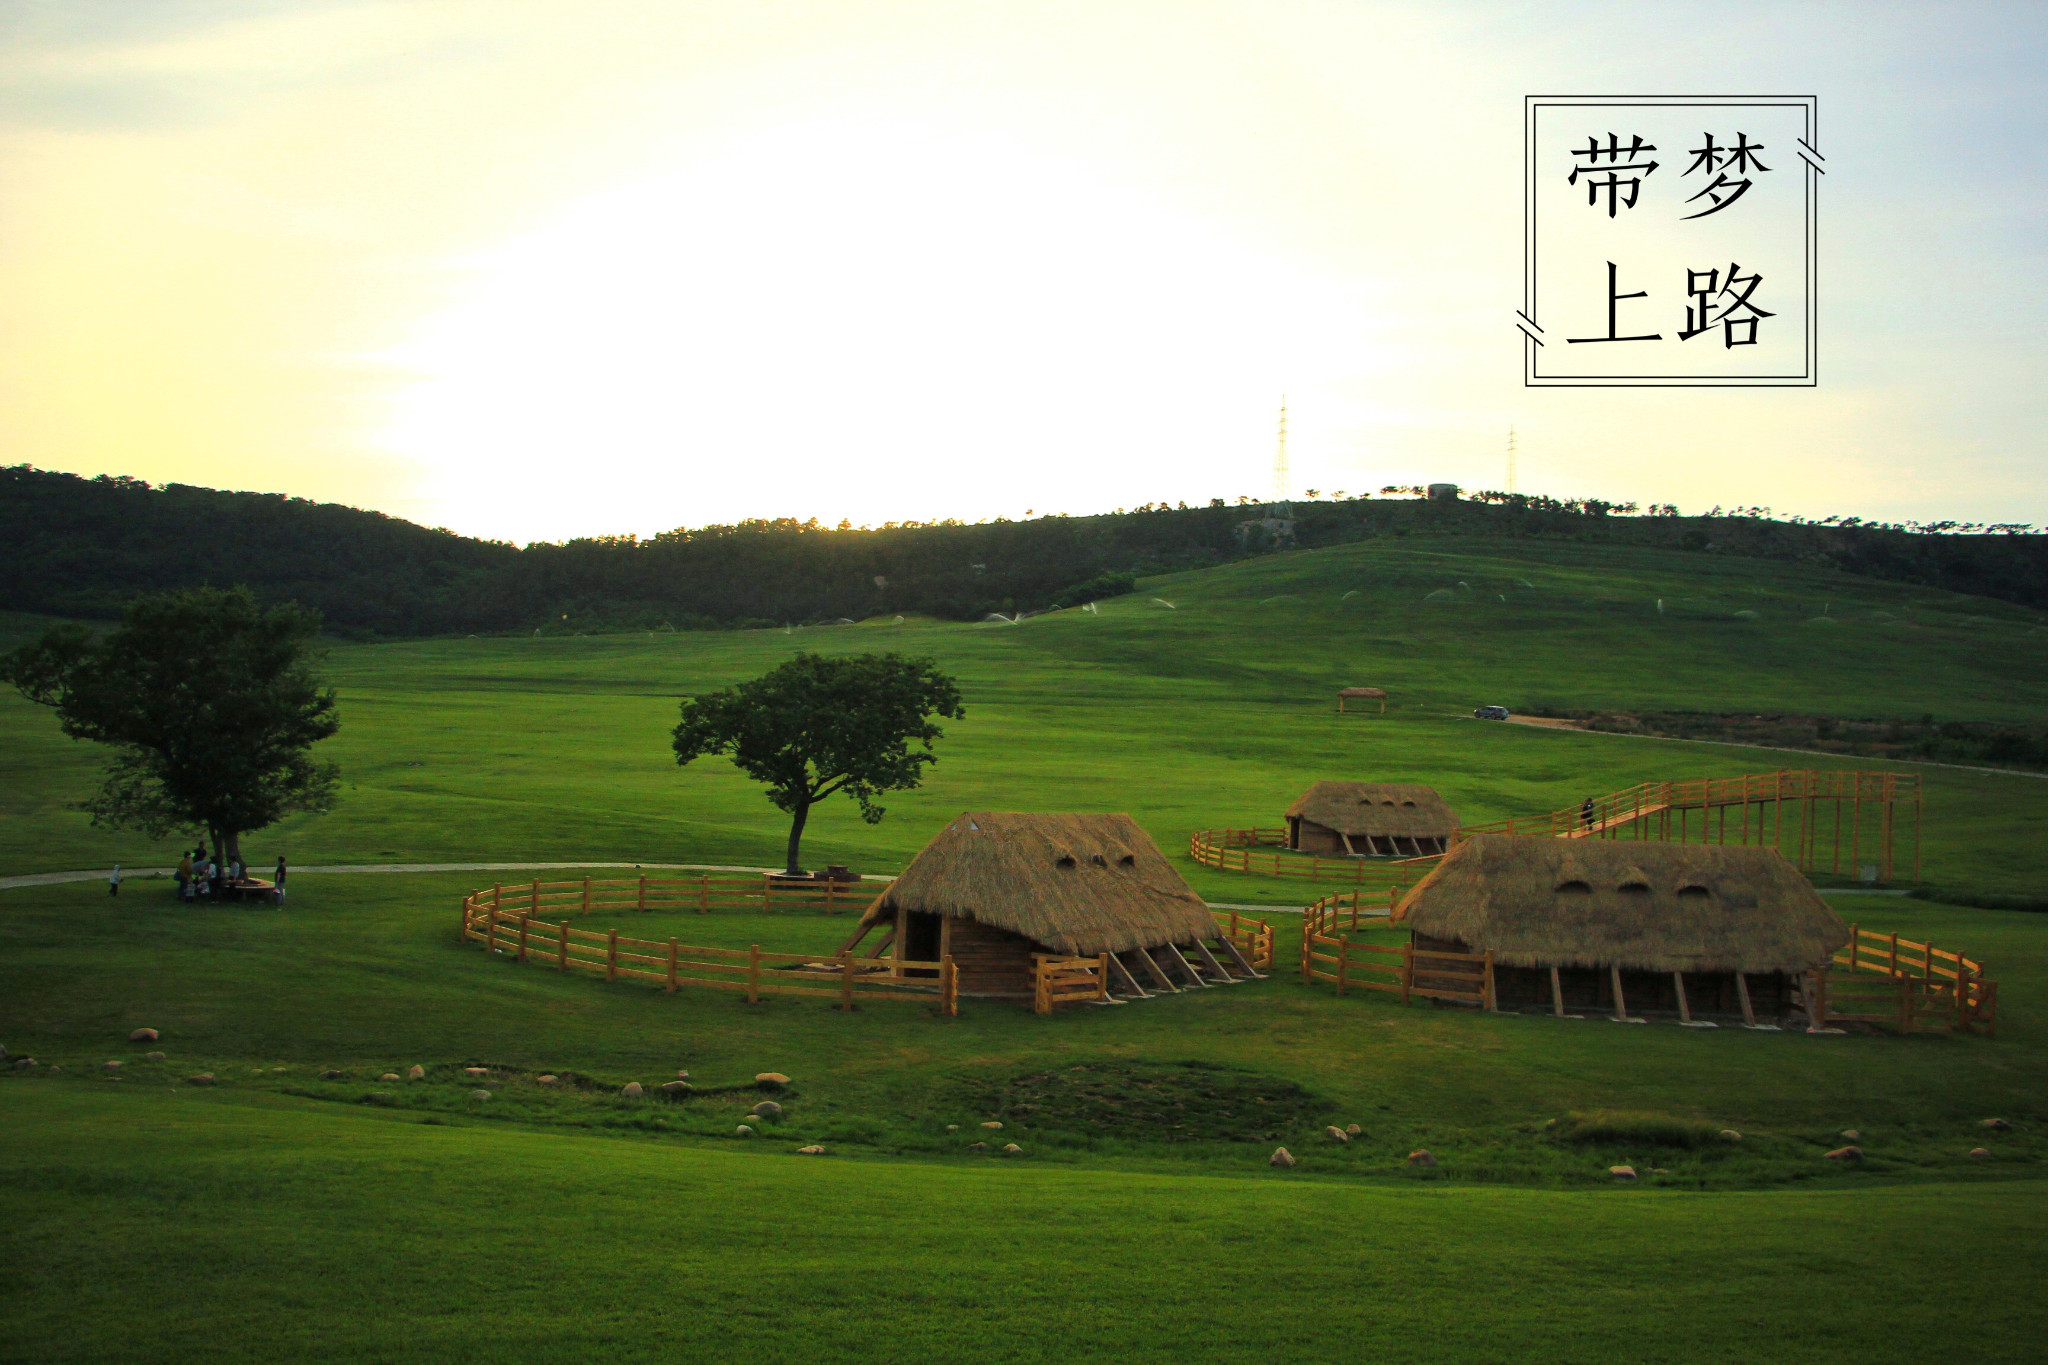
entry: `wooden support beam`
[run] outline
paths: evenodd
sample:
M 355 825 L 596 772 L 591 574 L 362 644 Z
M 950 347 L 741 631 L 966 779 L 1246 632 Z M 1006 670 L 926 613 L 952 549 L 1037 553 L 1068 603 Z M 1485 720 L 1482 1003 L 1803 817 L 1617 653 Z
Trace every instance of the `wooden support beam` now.
M 1618 966 L 1610 965 L 1611 986 L 1614 999 L 1614 1016 L 1617 1021 L 1628 1022 L 1625 1004 L 1625 999 Z
M 1162 953 L 1178 966 L 1188 980 L 1196 987 L 1207 988 L 1209 985 L 1173 944 L 1169 943 L 1162 947 Z
M 1745 974 L 1739 971 L 1734 973 L 1734 977 L 1745 1025 L 1751 1027 L 1756 1027 L 1756 1021 L 1746 980 Z
M 1157 985 L 1164 991 L 1170 993 L 1179 993 L 1179 987 L 1174 984 L 1165 972 L 1146 950 L 1140 948 L 1133 950 Z
M 1236 944 L 1230 937 L 1224 936 L 1221 940 L 1225 952 L 1245 974 L 1248 979 L 1265 979 L 1255 969 Z
M 1198 940 L 1193 944 L 1204 965 L 1226 984 L 1235 984 L 1237 979 L 1230 974 L 1216 958 L 1205 944 Z
M 1150 994 L 1141 987 L 1125 965 L 1117 955 L 1111 954 L 1109 959 L 1113 972 L 1130 994 L 1142 999 L 1150 998 Z
M 1682 972 L 1674 970 L 1672 976 L 1677 1001 L 1682 1023 L 1690 1024 L 1692 1021 Z
M 1562 999 L 1560 970 L 1555 966 L 1550 966 L 1549 971 L 1549 979 L 1554 1015 L 1561 1018 L 1565 1016 L 1565 1012 Z

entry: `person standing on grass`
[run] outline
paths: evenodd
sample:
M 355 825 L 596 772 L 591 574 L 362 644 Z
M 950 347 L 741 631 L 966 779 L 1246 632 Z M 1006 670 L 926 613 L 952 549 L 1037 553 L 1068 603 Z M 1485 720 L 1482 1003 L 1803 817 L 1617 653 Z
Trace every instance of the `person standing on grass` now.
M 117 863 L 113 868 L 109 876 L 110 896 L 118 896 L 121 882 L 121 866 Z
M 284 904 L 286 890 L 287 866 L 285 856 L 280 853 L 273 875 L 273 893 L 274 903 L 280 907 Z
M 179 900 L 191 899 L 188 892 L 193 873 L 193 863 L 190 853 L 183 853 L 174 873 Z

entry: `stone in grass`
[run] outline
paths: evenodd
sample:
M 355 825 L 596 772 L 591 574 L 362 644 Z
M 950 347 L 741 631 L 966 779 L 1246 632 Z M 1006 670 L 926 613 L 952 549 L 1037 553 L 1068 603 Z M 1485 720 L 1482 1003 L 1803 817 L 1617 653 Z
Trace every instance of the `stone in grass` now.
M 187 1084 L 201 1086 L 211 1086 L 215 1084 L 215 1076 L 211 1073 L 200 1073 L 187 1078 Z
M 384 1073 L 377 1078 L 382 1082 L 395 1082 L 401 1079 L 396 1073 Z
M 1609 1167 L 1609 1174 L 1618 1181 L 1633 1181 L 1638 1178 L 1636 1170 L 1632 1166 L 1622 1165 Z
M 558 1077 L 552 1074 L 544 1074 L 537 1077 L 537 1084 L 552 1086 L 558 1083 Z
M 1349 1135 L 1345 1129 L 1333 1125 L 1325 1127 L 1325 1134 L 1330 1140 L 1340 1143 L 1348 1143 Z
M 660 1088 L 666 1097 L 673 1100 L 679 1100 L 689 1097 L 693 1092 L 693 1087 L 688 1081 L 679 1079 L 662 1084 Z
M 13 1060 L 12 1067 L 16 1070 L 28 1070 L 37 1066 L 37 1062 L 31 1057 L 21 1057 Z
M 121 1060 L 108 1060 L 103 1065 L 104 1069 L 112 1071 L 116 1071 L 122 1068 L 123 1064 Z
M 622 1097 L 630 1099 L 639 1099 L 644 1093 L 643 1086 L 637 1080 L 625 1084 L 621 1089 L 620 1093 Z
M 488 1076 L 489 1070 L 487 1067 L 475 1066 L 464 1068 L 464 1074 L 473 1077 L 479 1077 Z
M 1345 1129 L 1347 1136 L 1354 1137 L 1362 1136 L 1364 1132 L 1361 1124 L 1354 1123 L 1346 1126 Z
M 1002 1150 L 1003 1154 L 1007 1156 L 1019 1156 L 1023 1154 L 1023 1149 L 1018 1144 L 1010 1143 L 1004 1146 Z
M 1269 1158 L 1269 1166 L 1284 1168 L 1290 1168 L 1296 1165 L 1296 1160 L 1284 1146 L 1275 1149 Z
M 2003 1132 L 2010 1131 L 2013 1126 L 2009 1121 L 2002 1118 L 1988 1118 L 1981 1121 L 1978 1126 L 1992 1131 Z
M 472 1090 L 470 1097 L 474 1100 L 479 1101 L 487 1101 L 491 1099 L 491 1092 L 484 1089 Z
M 158 1051 L 145 1054 L 145 1060 L 147 1061 L 160 1063 L 166 1061 L 167 1057 L 165 1053 Z
M 330 1069 L 322 1071 L 319 1079 L 330 1081 L 344 1079 L 346 1074 L 342 1071 L 337 1069 Z
M 1981 1147 L 1972 1149 L 1968 1155 L 1973 1158 L 1987 1158 L 1993 1155 L 1989 1149 Z
M 686 1081 L 690 1080 L 690 1072 L 687 1070 L 679 1070 L 676 1074 L 678 1080 Z
M 1835 1160 L 1847 1162 L 1860 1162 L 1864 1155 L 1859 1146 L 1849 1145 L 1824 1153 L 1824 1159 Z
M 983 1142 L 976 1142 L 968 1145 L 967 1150 L 971 1152 L 984 1152 L 988 1150 L 987 1144 Z
M 1850 1143 L 1856 1143 L 1860 1141 L 1862 1136 L 1859 1130 L 1852 1129 L 1842 1131 L 1840 1137 Z
M 1720 1131 L 1718 1135 L 1721 1140 L 1729 1142 L 1738 1142 L 1742 1141 L 1742 1134 L 1738 1131 L 1730 1129 L 1725 1129 Z
M 826 1150 L 824 1146 L 814 1144 L 798 1149 L 798 1154 L 809 1155 L 824 1155 Z
M 1408 1165 L 1417 1167 L 1434 1168 L 1439 1164 L 1436 1158 L 1426 1149 L 1417 1149 L 1409 1154 L 1406 1160 Z
M 406 1074 L 407 1080 L 416 1081 L 424 1079 L 426 1072 L 422 1065 L 416 1064 L 409 1068 Z M 390 1079 L 396 1079 L 395 1075 Z
M 776 1072 L 763 1072 L 756 1075 L 754 1079 L 759 1088 L 772 1091 L 781 1089 L 790 1085 L 790 1079 L 787 1075 Z
M 772 1101 L 762 1101 L 754 1106 L 750 1112 L 754 1117 L 761 1118 L 779 1119 L 783 1113 L 783 1108 L 779 1103 Z
M 160 1036 L 157 1029 L 146 1027 L 141 1027 L 132 1031 L 129 1037 L 129 1041 L 138 1042 L 158 1042 Z
M 985 1121 L 980 1126 L 985 1130 L 1001 1130 L 1004 1126 L 1002 1122 L 998 1121 Z
M 945 1131 L 950 1132 L 958 1132 L 960 1126 L 957 1124 L 949 1124 L 945 1126 Z
M 735 1131 L 737 1136 L 745 1138 L 749 1138 L 755 1136 L 755 1130 L 750 1126 L 743 1124 L 737 1127 Z

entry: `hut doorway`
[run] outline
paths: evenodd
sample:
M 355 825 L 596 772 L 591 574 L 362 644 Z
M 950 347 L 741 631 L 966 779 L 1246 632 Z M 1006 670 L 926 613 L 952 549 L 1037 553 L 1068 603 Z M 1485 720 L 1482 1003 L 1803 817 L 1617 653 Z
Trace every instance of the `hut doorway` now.
M 906 921 L 896 955 L 902 961 L 937 962 L 942 955 L 943 917 L 936 914 L 913 912 L 906 912 Z

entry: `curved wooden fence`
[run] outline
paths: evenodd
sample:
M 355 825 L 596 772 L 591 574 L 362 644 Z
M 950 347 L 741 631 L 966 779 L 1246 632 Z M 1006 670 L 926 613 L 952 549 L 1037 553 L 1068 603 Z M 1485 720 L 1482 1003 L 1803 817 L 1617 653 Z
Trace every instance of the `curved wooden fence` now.
M 950 956 L 930 962 L 858 957 L 849 952 L 825 956 L 729 949 L 623 936 L 615 928 L 602 933 L 574 928 L 566 917 L 552 922 L 543 913 L 582 916 L 599 910 L 738 909 L 760 911 L 801 906 L 832 908 L 857 903 L 842 883 L 776 883 L 768 878 L 583 879 L 579 881 L 499 886 L 466 895 L 461 908 L 461 939 L 526 962 L 602 975 L 606 981 L 639 980 L 659 984 L 672 993 L 683 986 L 742 991 L 750 1004 L 770 995 L 834 998 L 842 1009 L 873 1000 L 935 1004 L 940 1015 L 957 1015 L 957 972 Z
M 1471 954 L 1415 949 L 1411 943 L 1395 947 L 1354 940 L 1345 936 L 1345 930 L 1357 931 L 1361 918 L 1385 920 L 1385 912 L 1368 914 L 1361 904 L 1361 893 L 1353 892 L 1328 896 L 1304 908 L 1300 969 L 1303 983 L 1329 982 L 1340 996 L 1355 988 L 1398 994 L 1404 1004 L 1417 996 L 1475 1005 L 1491 1012 L 1497 1008 L 1492 953 Z
M 1284 829 L 1225 829 L 1198 830 L 1190 837 L 1189 854 L 1194 861 L 1221 870 L 1313 881 L 1350 881 L 1362 887 L 1388 888 L 1411 885 L 1437 863 L 1440 855 L 1398 860 L 1308 856 L 1279 851 L 1287 836 Z
M 1833 958 L 1833 969 L 1819 974 L 1818 1012 L 1825 1022 L 1852 1021 L 1886 1024 L 1907 1032 L 1939 1025 L 1955 1031 L 1996 1033 L 1997 982 L 1985 980 L 1983 966 L 1958 952 L 1851 925 L 1851 944 Z

